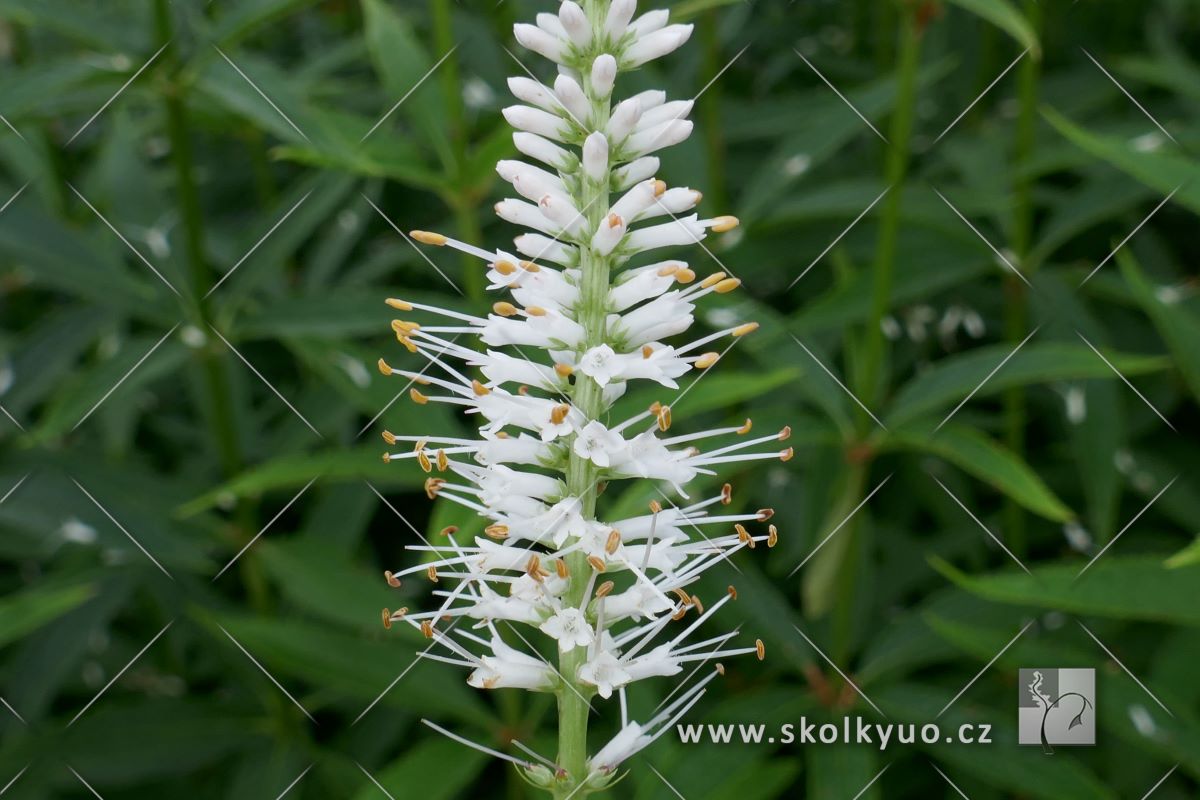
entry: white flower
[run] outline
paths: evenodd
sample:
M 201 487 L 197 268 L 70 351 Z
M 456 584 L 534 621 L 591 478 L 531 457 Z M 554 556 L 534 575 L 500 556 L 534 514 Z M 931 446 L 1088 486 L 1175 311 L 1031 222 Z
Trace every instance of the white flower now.
M 573 608 L 563 608 L 540 624 L 539 628 L 542 632 L 558 641 L 558 647 L 561 652 L 566 652 L 576 647 L 583 647 L 590 646 L 595 638 L 594 631 L 580 610 Z
M 489 314 L 458 298 L 444 308 L 400 299 L 387 301 L 401 316 L 391 326 L 412 364 L 378 363 L 383 374 L 400 378 L 413 402 L 463 414 L 477 429 L 473 435 L 441 432 L 386 434 L 388 462 L 423 472 L 426 495 L 459 505 L 473 515 L 459 539 L 453 525 L 421 544 L 408 545 L 422 560 L 384 576 L 392 587 L 414 578 L 430 581 L 432 600 L 427 610 L 383 612 L 385 626 L 404 621 L 434 643 L 420 657 L 468 668 L 468 684 L 485 689 L 509 688 L 620 697 L 621 730 L 587 762 L 533 764 L 429 725 L 460 742 L 516 763 L 534 783 L 562 794 L 605 790 L 616 767 L 670 729 L 701 697 L 718 670 L 689 686 L 653 717 L 640 723 L 626 718 L 625 686 L 642 679 L 685 674 L 693 662 L 765 652 L 762 645 L 732 646 L 736 632 L 698 633 L 736 592 L 707 605 L 690 592 L 705 572 L 744 549 L 778 541 L 770 510 L 723 512 L 732 490 L 692 500 L 688 485 L 728 463 L 791 458 L 787 430 L 751 437 L 751 423 L 680 433 L 673 431 L 672 410 L 660 402 L 623 418 L 613 408 L 632 381 L 648 381 L 675 391 L 683 374 L 712 367 L 720 359 L 721 340 L 749 335 L 758 325 L 738 322 L 735 305 L 708 312 L 707 321 L 720 329 L 687 336 L 707 295 L 735 291 L 741 282 L 721 272 L 700 279 L 684 260 L 626 266 L 633 257 L 661 248 L 693 245 L 738 226 L 733 216 L 701 217 L 701 192 L 660 179 L 657 152 L 691 135 L 693 102 L 653 88 L 629 95 L 615 86 L 621 73 L 673 51 L 689 38 L 693 26 L 672 24 L 665 9 L 636 15 L 636 0 L 567 1 L 513 30 L 520 45 L 556 63 L 553 80 L 521 74 L 507 82 L 518 103 L 504 108 L 516 150 L 529 160 L 503 159 L 495 170 L 514 192 L 494 206 L 498 216 L 522 229 L 509 248 L 489 249 L 432 232 L 411 232 L 421 245 L 451 248 L 478 260 L 489 290 L 498 294 Z M 601 483 L 646 478 L 673 490 L 642 513 L 614 520 Z M 553 639 L 560 654 L 557 670 L 525 634 Z

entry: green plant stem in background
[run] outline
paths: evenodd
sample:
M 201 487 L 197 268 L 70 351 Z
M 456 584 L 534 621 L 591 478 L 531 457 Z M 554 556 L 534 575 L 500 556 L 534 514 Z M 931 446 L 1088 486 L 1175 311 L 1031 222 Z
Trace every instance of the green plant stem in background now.
M 914 4 L 904 2 L 900 12 L 899 51 L 896 68 L 898 84 L 896 105 L 890 122 L 885 165 L 885 185 L 891 188 L 884 202 L 875 257 L 870 316 L 864 334 L 864 354 L 858 382 L 863 402 L 870 404 L 878 400 L 883 384 L 886 356 L 886 342 L 880 324 L 890 307 L 903 194 L 903 182 L 908 170 L 910 145 L 916 96 L 916 75 L 919 64 L 920 40 Z M 859 418 L 863 428 L 873 424 L 864 412 Z
M 721 114 L 721 82 L 716 80 L 700 98 L 700 112 L 704 119 L 703 133 L 708 169 L 707 193 L 712 202 L 710 207 L 728 208 L 727 197 L 725 155 L 726 151 Z M 703 44 L 703 74 L 717 75 L 723 66 L 718 23 L 718 9 L 707 10 L 697 21 Z
M 453 161 L 454 192 L 450 201 L 454 214 L 458 238 L 474 243 L 483 239 L 476 216 L 477 198 L 473 197 L 468 185 L 467 166 L 467 135 L 465 113 L 457 54 L 451 52 L 455 47 L 452 16 L 453 0 L 431 0 L 431 12 L 435 58 L 445 58 L 438 70 Z M 466 295 L 473 301 L 482 302 L 484 298 L 483 276 L 474 257 L 464 254 L 460 259 L 463 265 L 462 279 Z
M 1012 224 L 1012 246 L 1017 256 L 1017 266 L 1024 274 L 1033 270 L 1027 259 L 1031 248 L 1034 216 L 1033 181 L 1026 169 L 1035 147 L 1040 63 L 1034 53 L 1023 59 L 1018 76 L 1019 109 L 1014 147 L 1012 172 L 1016 175 L 1014 213 Z M 1028 318 L 1028 298 L 1025 284 L 1016 275 L 1006 274 L 1004 282 L 1004 328 L 1006 340 L 1015 348 L 1027 336 Z M 1024 389 L 1014 386 L 1003 394 L 1005 445 L 1024 460 L 1027 413 Z M 1026 552 L 1026 514 L 1018 504 L 1008 498 L 1004 511 L 1004 530 L 1010 549 L 1019 557 Z M 1025 14 L 1036 32 L 1040 27 L 1040 8 L 1036 0 L 1025 0 Z

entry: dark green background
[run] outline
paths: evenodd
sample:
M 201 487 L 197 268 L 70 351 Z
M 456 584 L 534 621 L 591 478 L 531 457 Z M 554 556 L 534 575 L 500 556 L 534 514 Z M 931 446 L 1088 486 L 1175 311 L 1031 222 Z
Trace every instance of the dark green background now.
M 701 275 L 727 265 L 745 289 L 705 306 L 702 330 L 735 313 L 763 325 L 673 406 L 681 431 L 753 416 L 759 430 L 791 424 L 797 458 L 732 474 L 739 508 L 776 507 L 781 546 L 745 553 L 699 589 L 714 599 L 731 582 L 740 592 L 716 624 L 765 639 L 769 659 L 732 661 L 690 721 L 769 723 L 875 714 L 796 630 L 797 626 L 893 720 L 927 721 L 979 674 L 941 720 L 993 724 L 995 747 L 682 747 L 669 735 L 635 760 L 615 796 L 711 798 L 852 798 L 885 767 L 863 798 L 957 797 L 984 798 L 1141 798 L 1175 764 L 1154 799 L 1195 797 L 1200 776 L 1200 500 L 1196 450 L 1200 365 L 1197 215 L 1200 210 L 1200 10 L 1194 1 L 716 2 L 690 0 L 672 10 L 698 30 L 680 53 L 620 80 L 622 94 L 662 85 L 678 98 L 701 94 L 693 139 L 665 154 L 661 178 L 705 191 L 704 214 L 738 213 L 743 228 L 687 255 Z M 422 798 L 530 796 L 513 772 L 421 727 L 421 716 L 500 749 L 512 736 L 551 754 L 554 717 L 549 698 L 470 690 L 454 667 L 411 661 L 425 643 L 407 629 L 381 630 L 378 609 L 428 602 L 422 582 L 389 591 L 380 573 L 415 560 L 402 547 L 460 517 L 426 501 L 415 466 L 380 464 L 379 430 L 467 432 L 465 420 L 394 397 L 402 385 L 373 371 L 377 357 L 414 366 L 388 332 L 390 294 L 483 310 L 482 271 L 445 250 L 416 251 L 399 231 L 437 229 L 495 248 L 516 232 L 493 218 L 496 159 L 511 156 L 503 77 L 521 71 L 506 47 L 543 78 L 551 70 L 511 42 L 511 26 L 553 3 L 506 2 L 0 0 L 0 115 L 0 279 L 0 695 L 24 721 L 0 707 L 0 788 L 23 769 L 4 797 L 102 798 L 277 798 L 303 773 L 286 798 L 363 798 Z M 1098 679 L 1098 746 L 1046 755 L 1014 746 L 1019 666 L 1094 666 Z M 631 710 L 643 719 L 672 686 L 661 680 L 634 687 Z M 649 488 L 613 489 L 606 509 L 641 506 Z M 363 142 L 361 137 L 454 46 L 458 48 Z M 593 749 L 613 730 L 613 707 L 593 721 Z M 1033 572 L 1028 577 L 970 516 L 975 515 Z M 951 123 L 1025 50 L 1025 55 L 952 127 Z M 836 528 L 836 532 L 795 577 L 787 574 Z M 991 248 L 1031 279 L 1027 289 Z M 1082 579 L 1073 576 L 1120 535 Z M 261 532 L 232 569 L 215 575 Z

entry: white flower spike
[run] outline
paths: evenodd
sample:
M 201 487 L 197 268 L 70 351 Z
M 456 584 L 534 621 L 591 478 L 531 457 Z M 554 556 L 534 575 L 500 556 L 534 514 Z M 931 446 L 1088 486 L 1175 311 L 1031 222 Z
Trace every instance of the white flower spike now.
M 692 26 L 671 24 L 665 9 L 637 15 L 636 0 L 565 0 L 557 12 L 514 27 L 517 42 L 558 65 L 551 82 L 516 76 L 508 84 L 519 104 L 504 109 L 518 151 L 536 163 L 502 159 L 496 170 L 517 194 L 496 204 L 496 214 L 523 229 L 512 251 L 487 249 L 435 233 L 413 231 L 416 242 L 455 249 L 481 260 L 489 289 L 503 294 L 487 313 L 388 299 L 405 317 L 392 323 L 399 343 L 422 360 L 401 369 L 379 360 L 381 373 L 406 380 L 414 403 L 452 405 L 477 418 L 478 437 L 383 434 L 392 449 L 384 461 L 413 462 L 426 473 L 426 495 L 461 505 L 479 517 L 462 543 L 450 527 L 439 542 L 408 547 L 422 554 L 420 564 L 384 574 L 393 588 L 414 576 L 430 580 L 436 605 L 428 611 L 383 611 L 384 626 L 404 621 L 433 641 L 422 657 L 468 669 L 467 683 L 482 689 L 516 688 L 558 695 L 560 752 L 553 762 L 514 742 L 533 761 L 471 742 L 429 722 L 429 726 L 464 744 L 515 763 L 530 782 L 564 799 L 607 789 L 621 764 L 655 741 L 698 702 L 723 666 L 686 689 L 649 721 L 628 720 L 625 687 L 647 677 L 679 675 L 693 662 L 766 652 L 761 641 L 737 647 L 737 630 L 706 637 L 696 633 L 738 595 L 734 589 L 707 607 L 688 589 L 703 573 L 741 550 L 778 541 L 771 510 L 718 513 L 733 500 L 729 483 L 715 496 L 691 500 L 687 486 L 725 463 L 792 458 L 788 429 L 751 438 L 751 422 L 681 435 L 673 432 L 671 407 L 659 402 L 632 416 L 612 409 L 632 381 L 652 382 L 673 391 L 686 373 L 710 368 L 719 358 L 719 340 L 747 335 L 758 327 L 752 321 L 678 341 L 694 324 L 696 307 L 707 295 L 733 292 L 741 282 L 719 271 L 702 279 L 683 261 L 642 258 L 647 251 L 691 245 L 739 224 L 733 216 L 702 217 L 693 211 L 703 199 L 699 191 L 659 181 L 657 152 L 690 136 L 692 101 L 671 101 L 659 89 L 621 98 L 617 77 L 686 43 Z M 683 504 L 651 502 L 647 514 L 614 520 L 597 510 L 597 495 L 611 481 L 641 478 L 672 488 Z M 621 727 L 615 736 L 588 758 L 587 733 L 591 700 L 620 701 Z

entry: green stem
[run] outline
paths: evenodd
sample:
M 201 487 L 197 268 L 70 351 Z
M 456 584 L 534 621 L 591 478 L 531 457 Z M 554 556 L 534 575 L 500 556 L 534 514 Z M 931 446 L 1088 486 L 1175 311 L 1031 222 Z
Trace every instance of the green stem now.
M 559 656 L 559 670 L 566 685 L 558 690 L 558 766 L 568 774 L 555 791 L 556 799 L 584 795 L 577 786 L 587 779 L 587 734 L 589 707 L 587 700 L 593 690 L 579 682 L 578 671 L 587 658 L 587 648 L 577 647 Z M 578 320 L 585 332 L 582 350 L 604 343 L 606 334 L 606 310 L 610 276 L 610 259 L 597 253 L 589 246 L 580 246 L 581 278 Z M 566 475 L 567 494 L 582 499 L 580 512 L 585 519 L 595 517 L 598 474 L 591 462 L 578 456 L 572 448 Z M 597 230 L 605 218 L 609 205 L 609 177 L 606 173 L 599 182 L 592 182 L 581 174 L 579 188 L 572 197 L 588 222 L 587 230 Z M 602 412 L 602 388 L 590 377 L 576 372 L 571 404 L 588 420 L 597 419 Z M 570 580 L 564 603 L 578 607 L 582 603 L 591 569 L 582 550 L 566 557 Z M 594 96 L 590 81 L 584 81 L 584 88 L 592 108 L 592 128 L 601 131 L 607 126 L 611 109 L 608 98 Z M 585 7 L 594 28 L 598 28 L 607 10 L 607 0 L 587 0 Z
M 916 74 L 919 63 L 920 41 L 914 4 L 903 2 L 899 40 L 899 52 L 896 69 L 898 78 L 897 101 L 890 123 L 885 168 L 885 181 L 890 190 L 884 202 L 875 259 L 871 311 L 866 327 L 860 383 L 862 401 L 869 404 L 877 400 L 883 383 L 882 377 L 886 356 L 886 343 L 880 325 L 890 306 L 903 194 L 903 182 L 908 170 L 916 93 Z M 864 412 L 860 421 L 864 428 L 871 424 Z
M 703 132 L 708 168 L 708 184 L 706 189 L 714 208 L 728 208 L 727 197 L 725 156 L 726 150 L 722 133 L 723 127 L 721 116 L 721 81 L 716 81 L 702 96 L 699 101 L 704 123 Z M 698 22 L 704 46 L 704 74 L 717 74 L 723 66 L 716 9 L 711 9 L 702 15 Z
M 1037 115 L 1040 62 L 1032 55 L 1021 63 L 1018 79 L 1019 111 L 1014 147 L 1013 168 L 1016 175 L 1012 244 L 1018 259 L 1018 266 L 1024 272 L 1033 270 L 1027 259 L 1031 248 L 1034 213 L 1033 181 L 1024 171 L 1034 151 Z M 1004 281 L 1005 295 L 1004 327 L 1006 340 L 1014 347 L 1027 336 L 1028 318 L 1028 300 L 1025 284 L 1014 275 L 1006 274 Z M 1006 445 L 1019 457 L 1024 457 L 1027 410 L 1025 395 L 1018 386 L 1004 392 L 1003 399 Z M 1020 506 L 1007 499 L 1004 510 L 1005 530 L 1010 547 L 1019 557 L 1026 551 L 1026 516 Z M 1036 31 L 1040 20 L 1040 6 L 1033 0 L 1026 0 L 1025 13 Z

